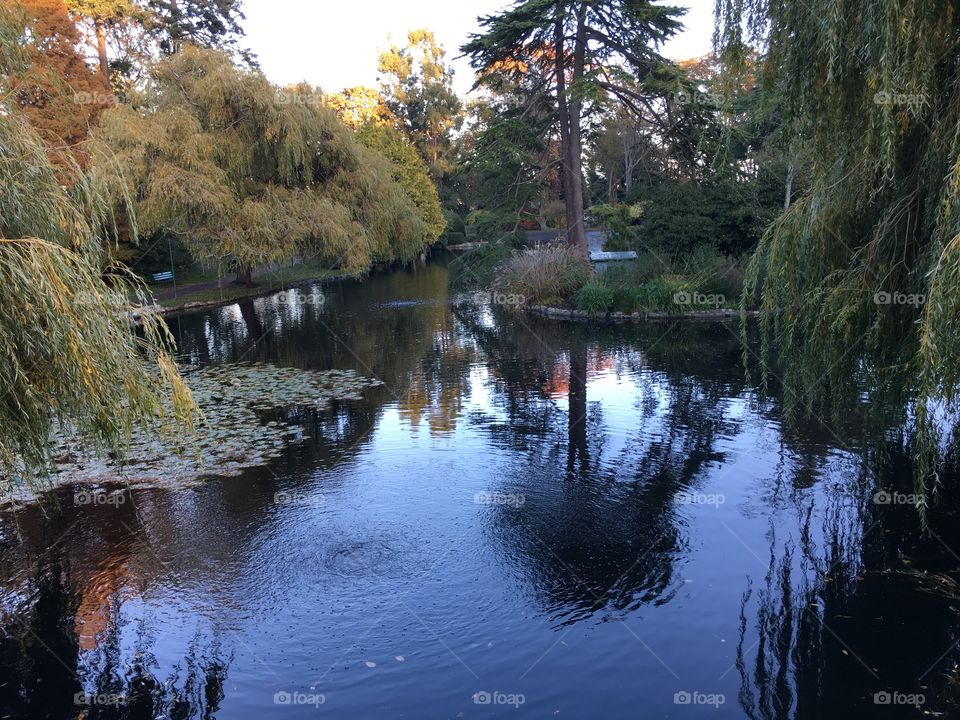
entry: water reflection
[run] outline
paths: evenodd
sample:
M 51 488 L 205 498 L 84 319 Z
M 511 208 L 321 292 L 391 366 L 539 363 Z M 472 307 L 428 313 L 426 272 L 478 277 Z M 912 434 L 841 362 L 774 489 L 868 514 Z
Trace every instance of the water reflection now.
M 930 536 L 920 533 L 912 506 L 874 502 L 875 491 L 908 492 L 908 452 L 894 433 L 881 454 L 863 441 L 863 414 L 855 410 L 828 422 L 786 422 L 776 393 L 764 395 L 744 372 L 737 327 L 718 324 L 571 325 L 503 312 L 475 296 L 449 296 L 445 267 L 437 263 L 367 279 L 301 290 L 303 301 L 271 296 L 175 320 L 183 361 L 201 365 L 250 360 L 311 369 L 352 369 L 385 383 L 352 400 L 320 408 L 282 408 L 262 418 L 298 427 L 297 441 L 265 467 L 179 491 L 137 490 L 113 505 L 75 506 L 68 492 L 55 493 L 44 506 L 0 514 L 0 717 L 313 717 L 318 707 L 276 704 L 286 691 L 323 695 L 323 712 L 334 717 L 499 716 L 505 709 L 474 704 L 475 692 L 497 690 L 525 695 L 518 716 L 635 717 L 639 706 L 652 717 L 846 718 L 911 716 L 915 709 L 875 703 L 876 692 L 924 695 L 921 711 L 952 713 L 957 633 L 959 527 L 945 511 L 935 517 Z M 682 703 L 698 693 L 725 697 L 715 709 Z

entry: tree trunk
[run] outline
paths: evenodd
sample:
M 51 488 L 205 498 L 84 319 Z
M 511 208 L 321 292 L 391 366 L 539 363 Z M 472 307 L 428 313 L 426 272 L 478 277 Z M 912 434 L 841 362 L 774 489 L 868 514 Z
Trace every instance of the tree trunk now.
M 631 146 L 630 140 L 633 138 L 628 138 L 628 130 L 624 125 L 623 141 L 624 153 L 624 174 L 625 198 L 629 198 L 630 191 L 632 186 L 632 174 L 633 168 Z
M 241 265 L 237 267 L 235 284 L 248 286 L 253 288 L 254 284 L 252 277 L 252 267 L 247 265 Z
M 569 198 L 576 221 L 572 229 L 568 231 L 571 245 L 580 250 L 586 258 L 588 250 L 584 224 L 583 181 L 582 168 L 581 113 L 582 101 L 574 96 L 569 103 L 569 135 L 570 139 L 568 157 L 570 167 L 571 187 Z M 576 85 L 583 78 L 585 67 L 586 35 L 586 16 L 587 6 L 585 2 L 580 4 L 577 10 L 577 24 L 573 60 L 573 81 Z
M 573 211 L 572 192 L 572 174 L 569 160 L 570 138 L 570 121 L 568 105 L 566 94 L 566 59 L 564 43 L 563 12 L 562 3 L 558 2 L 556 8 L 555 29 L 555 49 L 556 96 L 558 107 L 558 117 L 561 145 L 560 161 L 561 169 L 561 186 L 564 203 L 568 243 L 572 240 L 571 233 L 573 227 L 577 224 L 576 215 Z
M 112 90 L 106 44 L 106 37 L 104 25 L 102 19 L 96 19 L 94 23 L 96 38 L 99 69 L 102 84 L 107 95 L 112 94 Z

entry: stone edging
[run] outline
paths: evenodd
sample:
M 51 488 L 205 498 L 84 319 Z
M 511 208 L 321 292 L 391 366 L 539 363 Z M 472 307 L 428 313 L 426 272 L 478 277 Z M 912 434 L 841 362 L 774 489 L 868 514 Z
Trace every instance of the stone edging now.
M 692 311 L 682 313 L 660 312 L 635 312 L 631 314 L 618 311 L 603 313 L 592 313 L 585 311 L 538 305 L 524 307 L 526 312 L 537 315 L 566 320 L 598 320 L 607 322 L 616 321 L 681 320 L 721 320 L 738 319 L 742 316 L 739 310 L 731 309 L 719 309 Z M 747 312 L 747 317 L 757 317 L 760 311 L 752 310 Z

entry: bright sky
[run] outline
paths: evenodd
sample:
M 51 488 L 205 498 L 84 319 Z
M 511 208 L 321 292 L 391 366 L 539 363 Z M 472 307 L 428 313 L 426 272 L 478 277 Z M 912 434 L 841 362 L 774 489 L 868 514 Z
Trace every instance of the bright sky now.
M 407 31 L 423 27 L 432 30 L 451 58 L 459 54 L 459 47 L 477 27 L 476 16 L 492 14 L 513 3 L 505 0 L 244 0 L 246 43 L 257 55 L 263 70 L 270 80 L 281 85 L 306 81 L 330 93 L 355 85 L 377 86 L 377 55 L 392 43 L 404 45 Z M 672 0 L 671 4 L 690 8 L 685 19 L 686 29 L 664 48 L 665 55 L 676 60 L 703 55 L 709 51 L 713 26 L 713 0 Z M 464 95 L 474 80 L 466 59 L 451 60 L 456 74 L 455 89 Z

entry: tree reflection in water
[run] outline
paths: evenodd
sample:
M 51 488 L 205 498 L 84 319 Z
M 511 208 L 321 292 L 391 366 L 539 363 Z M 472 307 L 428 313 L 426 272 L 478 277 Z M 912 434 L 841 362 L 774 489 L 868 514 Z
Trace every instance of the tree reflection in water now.
M 7 718 L 53 718 L 82 717 L 107 720 L 133 720 L 213 718 L 223 699 L 229 661 L 222 660 L 216 646 L 205 649 L 195 640 L 184 657 L 164 679 L 157 677 L 159 664 L 150 651 L 143 627 L 139 628 L 130 648 L 123 645 L 115 613 L 98 635 L 94 647 L 83 652 L 73 619 L 80 603 L 79 595 L 72 589 L 68 573 L 55 565 L 43 570 L 32 585 L 28 607 L 19 607 L 17 618 L 5 617 L 0 641 L 0 716 Z
M 902 445 L 887 445 L 882 464 L 860 471 L 857 490 L 848 486 L 829 495 L 823 507 L 807 493 L 795 493 L 770 520 L 768 569 L 759 587 L 748 581 L 742 602 L 736 665 L 741 677 L 740 706 L 752 720 L 788 720 L 792 718 L 833 717 L 903 718 L 916 715 L 949 716 L 958 711 L 956 666 L 960 593 L 947 573 L 956 573 L 957 559 L 950 547 L 960 547 L 960 529 L 949 515 L 939 514 L 929 535 L 919 529 L 914 507 L 878 504 L 875 499 L 878 486 L 903 490 L 904 480 L 910 478 L 909 453 Z M 792 474 L 786 473 L 777 479 L 803 489 L 810 463 L 801 463 Z M 894 694 L 923 698 L 918 707 L 899 706 L 887 700 Z M 924 625 L 943 629 L 940 633 L 918 632 L 920 618 Z M 950 483 L 958 480 L 955 462 L 949 463 Z M 793 525 L 782 520 L 792 515 Z M 877 484 L 866 480 L 875 475 Z

